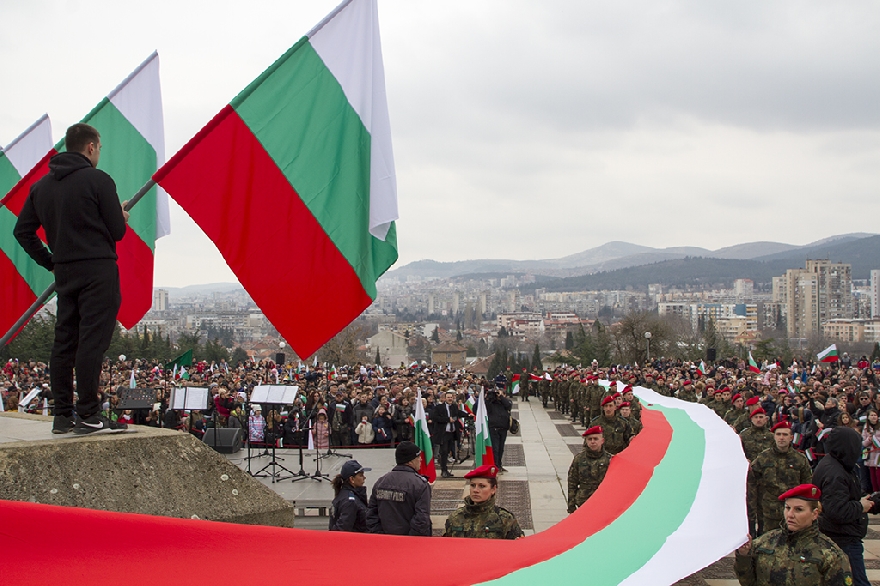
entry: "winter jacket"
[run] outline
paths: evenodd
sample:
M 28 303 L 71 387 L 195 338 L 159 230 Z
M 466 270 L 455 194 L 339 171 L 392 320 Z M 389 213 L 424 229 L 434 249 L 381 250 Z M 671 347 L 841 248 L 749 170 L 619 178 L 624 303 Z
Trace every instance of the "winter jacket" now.
M 819 529 L 838 544 L 858 543 L 866 536 L 868 525 L 867 515 L 863 510 L 860 500 L 861 496 L 860 480 L 855 466 L 861 454 L 862 440 L 859 434 L 853 429 L 841 426 L 833 428 L 825 438 L 826 455 L 818 464 L 813 475 L 813 482 L 822 492 L 821 498 L 822 510 L 819 517 Z
M 354 487 L 346 482 L 332 502 L 329 526 L 329 531 L 343 531 L 367 533 L 367 495 L 365 487 Z
M 373 487 L 368 505 L 367 524 L 370 532 L 396 535 L 431 536 L 432 528 L 430 516 L 431 502 L 431 489 L 426 478 L 411 467 L 404 464 L 395 466 L 392 470 L 377 480 Z

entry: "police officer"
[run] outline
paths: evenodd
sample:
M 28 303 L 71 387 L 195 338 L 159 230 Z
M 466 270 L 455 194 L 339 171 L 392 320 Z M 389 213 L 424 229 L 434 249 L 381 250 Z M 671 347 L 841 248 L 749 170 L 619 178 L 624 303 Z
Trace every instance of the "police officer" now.
M 349 460 L 343 464 L 340 474 L 336 475 L 332 482 L 335 493 L 335 497 L 331 506 L 329 531 L 346 531 L 366 533 L 367 499 L 365 484 L 365 473 L 372 469 L 363 467 L 355 460 Z
M 791 448 L 792 436 L 791 424 L 787 420 L 776 424 L 771 429 L 774 439 L 774 445 L 757 456 L 749 468 L 747 484 L 747 497 L 750 532 L 754 537 L 779 527 L 783 519 L 783 506 L 776 496 L 792 486 L 811 483 L 812 479 L 812 470 L 805 456 Z
M 469 484 L 469 495 L 464 500 L 464 505 L 449 515 L 446 521 L 444 537 L 488 538 L 493 539 L 516 539 L 525 535 L 512 512 L 496 504 L 497 484 L 497 466 L 487 464 L 468 472 L 465 476 Z
M 575 456 L 568 472 L 568 513 L 571 514 L 588 500 L 597 489 L 604 478 L 612 457 L 604 448 L 605 438 L 601 426 L 595 426 L 586 430 L 583 435 L 584 439 L 584 449 Z
M 784 502 L 785 527 L 770 531 L 737 549 L 734 568 L 741 585 L 747 586 L 849 586 L 853 584 L 849 561 L 846 555 L 831 539 L 819 532 L 817 520 L 820 514 L 819 503 L 821 492 L 819 488 L 810 484 L 803 484 L 781 494 L 777 499 Z
M 431 536 L 432 530 L 430 515 L 431 501 L 431 492 L 427 479 L 419 474 L 421 451 L 413 442 L 403 441 L 396 447 L 395 456 L 397 465 L 388 473 L 377 480 L 373 487 L 367 510 L 367 525 L 370 533 L 419 536 Z

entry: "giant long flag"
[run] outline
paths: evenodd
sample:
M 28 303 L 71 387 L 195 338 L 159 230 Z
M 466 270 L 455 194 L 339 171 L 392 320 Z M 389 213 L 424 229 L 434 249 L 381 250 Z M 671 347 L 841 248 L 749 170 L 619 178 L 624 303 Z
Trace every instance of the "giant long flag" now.
M 745 542 L 748 532 L 745 498 L 747 465 L 738 436 L 707 407 L 665 397 L 641 387 L 634 392 L 642 400 L 644 429 L 633 438 L 628 448 L 612 458 L 603 482 L 585 505 L 550 528 L 518 540 L 479 540 L 480 559 L 492 559 L 492 563 L 450 564 L 441 572 L 422 572 L 418 578 L 420 586 L 479 584 L 582 584 L 589 575 L 589 584 L 662 586 L 673 583 L 720 559 Z M 59 548 L 52 564 L 7 564 L 4 568 L 4 585 L 15 586 L 38 583 L 88 584 L 95 565 L 103 559 L 108 534 L 114 537 L 114 558 L 128 569 L 126 580 L 131 586 L 150 586 L 156 575 L 178 575 L 209 556 L 213 542 L 241 543 L 249 560 L 261 567 L 264 579 L 288 582 L 291 564 L 296 566 L 299 580 L 317 585 L 339 583 L 338 575 L 326 570 L 326 551 L 345 551 L 350 567 L 365 567 L 373 563 L 377 550 L 392 550 L 410 560 L 424 554 L 425 538 L 265 527 L 107 512 L 0 500 L 3 529 L 0 533 L 0 548 L 12 559 L 26 559 L 49 525 L 78 527 L 78 548 Z M 475 543 L 473 539 L 449 538 L 431 544 L 444 559 L 472 559 Z M 219 574 L 211 581 L 218 586 L 235 585 L 241 580 L 229 572 Z M 367 573 L 359 579 L 365 586 L 387 584 L 387 576 Z
M 300 357 L 311 355 L 371 304 L 376 295 L 376 281 L 396 260 L 397 195 L 377 15 L 376 0 L 347 0 L 251 83 L 154 176 L 213 241 L 245 289 Z M 265 262 L 283 261 L 287 269 L 266 274 Z
M 121 201 L 129 199 L 147 182 L 164 159 L 164 127 L 161 98 L 158 54 L 154 52 L 81 121 L 91 125 L 100 132 L 103 145 L 99 166 L 113 178 Z M 124 327 L 131 328 L 140 320 L 152 304 L 153 253 L 156 239 L 170 233 L 167 197 L 159 188 L 153 187 L 132 210 L 125 236 L 117 245 L 122 301 L 117 317 Z M 49 157 L 65 149 L 63 138 L 41 161 L 35 169 L 15 185 L 0 203 L 17 217 L 32 185 L 47 173 Z M 18 309 L 16 319 L 25 311 L 26 307 Z
M 36 263 L 21 247 L 12 234 L 17 217 L 7 206 L 0 206 L 0 299 L 0 337 L 11 327 L 53 281 L 52 274 Z M 51 123 L 47 115 L 43 115 L 0 153 L 0 195 L 5 195 L 37 166 L 52 148 Z

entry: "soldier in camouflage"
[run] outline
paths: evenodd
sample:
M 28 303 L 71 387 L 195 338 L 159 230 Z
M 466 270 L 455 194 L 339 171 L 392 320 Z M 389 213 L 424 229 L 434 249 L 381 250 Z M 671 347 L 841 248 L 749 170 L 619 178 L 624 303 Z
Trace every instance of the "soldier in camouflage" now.
M 853 581 L 848 557 L 831 539 L 819 532 L 818 525 L 820 490 L 814 485 L 804 484 L 787 491 L 777 498 L 784 503 L 785 527 L 770 531 L 752 541 L 751 539 L 736 551 L 734 570 L 742 586 L 851 586 Z
M 605 441 L 602 428 L 595 425 L 584 432 L 584 449 L 574 457 L 568 473 L 568 514 L 572 513 L 589 499 L 603 481 L 612 457 L 604 448 Z
M 642 407 L 639 399 L 634 396 L 632 386 L 627 385 L 624 389 L 622 397 L 624 402 L 628 402 L 631 409 L 632 417 L 637 420 L 641 421 L 641 415 Z
M 695 403 L 697 402 L 697 396 L 695 392 L 693 383 L 689 380 L 685 380 L 682 384 L 682 389 L 677 393 L 677 398 L 684 401 Z
M 642 430 L 643 426 L 641 421 L 635 418 L 635 417 L 632 413 L 631 404 L 624 400 L 619 409 L 619 414 L 627 423 L 630 427 L 631 435 L 634 436 L 638 434 Z
M 774 442 L 773 436 L 766 427 L 768 419 L 766 413 L 763 408 L 757 406 L 750 414 L 750 419 L 751 425 L 740 434 L 742 444 L 744 453 L 747 459 L 751 462 L 761 453 L 772 446 Z
M 732 406 L 724 416 L 725 422 L 729 425 L 739 434 L 750 424 L 748 411 L 744 409 L 745 400 L 740 394 L 736 394 L 732 399 Z
M 604 442 L 604 447 L 606 451 L 613 455 L 619 453 L 629 445 L 631 431 L 627 422 L 617 414 L 617 411 L 613 396 L 609 395 L 602 400 L 602 409 L 603 413 L 590 422 L 590 428 L 599 426 L 603 430 Z
M 493 465 L 483 465 L 464 475 L 469 484 L 469 495 L 464 500 L 464 505 L 449 515 L 446 521 L 444 537 L 486 538 L 491 539 L 515 539 L 525 536 L 514 515 L 506 509 L 496 505 L 497 483 L 497 467 Z
M 543 406 L 546 410 L 549 400 L 551 396 L 551 392 L 550 388 L 551 382 L 548 378 L 550 374 L 545 372 L 539 384 L 540 392 Z
M 559 401 L 557 404 L 557 410 L 563 414 L 568 414 L 570 409 L 569 398 L 569 375 L 565 375 L 563 379 L 559 384 Z
M 750 532 L 751 536 L 758 536 L 781 526 L 783 519 L 783 504 L 778 499 L 778 495 L 794 486 L 811 483 L 812 479 L 812 470 L 805 456 L 792 448 L 791 444 L 793 436 L 790 423 L 786 421 L 778 423 L 772 427 L 774 445 L 757 456 L 749 468 L 747 484 L 747 497 Z
M 712 410 L 720 417 L 723 418 L 731 406 L 731 390 L 727 387 L 723 387 L 715 393 L 715 402 L 709 405 Z

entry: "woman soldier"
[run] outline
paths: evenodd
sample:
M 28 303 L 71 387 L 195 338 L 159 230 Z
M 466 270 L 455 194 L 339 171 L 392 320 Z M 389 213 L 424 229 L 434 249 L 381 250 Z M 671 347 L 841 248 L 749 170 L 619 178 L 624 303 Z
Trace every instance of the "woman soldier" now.
M 497 481 L 497 467 L 493 465 L 483 465 L 464 475 L 469 483 L 469 496 L 464 498 L 464 505 L 449 515 L 446 521 L 444 537 L 457 537 L 503 539 L 515 539 L 525 536 L 512 512 L 496 505 Z

